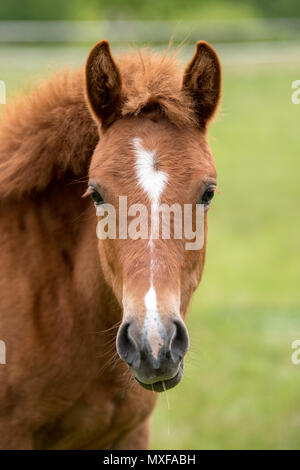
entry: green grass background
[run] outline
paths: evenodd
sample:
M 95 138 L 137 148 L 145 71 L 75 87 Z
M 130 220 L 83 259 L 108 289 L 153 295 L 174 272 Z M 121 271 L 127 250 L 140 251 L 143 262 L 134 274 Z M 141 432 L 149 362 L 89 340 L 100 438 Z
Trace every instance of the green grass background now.
M 210 142 L 217 164 L 219 189 L 223 195 L 216 195 L 209 216 L 209 230 L 207 260 L 203 280 L 191 303 L 187 321 L 191 337 L 191 350 L 187 355 L 184 379 L 179 386 L 160 396 L 152 422 L 152 449 L 215 449 L 300 448 L 300 367 L 291 363 L 291 342 L 300 338 L 299 254 L 300 240 L 299 202 L 300 198 L 300 106 L 291 103 L 291 82 L 300 78 L 300 64 L 294 64 L 225 66 L 223 104 L 218 119 L 211 127 Z M 29 77 L 35 80 L 47 74 L 45 70 L 30 64 L 24 69 L 2 64 L 0 78 L 7 83 L 8 103 L 18 88 L 22 88 Z
M 291 341 L 300 338 L 300 319 L 299 264 L 300 230 L 299 210 L 300 194 L 300 107 L 291 103 L 291 82 L 300 76 L 300 66 L 287 65 L 224 68 L 224 95 L 221 113 L 216 123 L 211 126 L 210 141 L 216 160 L 219 188 L 222 194 L 215 197 L 209 215 L 209 230 L 207 260 L 203 279 L 193 299 L 187 319 L 192 346 L 186 361 L 185 375 L 181 384 L 168 392 L 169 407 L 165 396 L 161 396 L 153 420 L 153 448 L 200 449 L 258 449 L 300 448 L 300 367 L 291 363 Z

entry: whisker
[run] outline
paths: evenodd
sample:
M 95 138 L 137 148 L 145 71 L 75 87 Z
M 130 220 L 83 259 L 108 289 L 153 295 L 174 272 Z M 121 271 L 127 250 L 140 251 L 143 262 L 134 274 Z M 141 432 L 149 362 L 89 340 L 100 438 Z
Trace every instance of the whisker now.
M 92 219 L 92 216 L 95 217 L 95 208 L 92 206 L 90 206 L 87 208 L 74 218 L 72 222 L 75 223 L 79 221 L 87 221 Z M 82 218 L 87 217 L 84 219 Z
M 96 331 L 97 334 L 104 333 L 114 329 L 118 328 L 122 322 L 122 320 L 119 321 L 115 324 L 109 328 L 105 329 L 107 330 L 102 330 Z
M 121 361 L 119 357 L 116 352 L 116 355 L 113 355 L 110 359 L 110 360 L 105 363 L 100 369 L 99 371 L 99 375 L 103 374 L 103 373 L 108 367 L 112 367 L 110 368 L 113 369 L 116 367 L 117 363 L 120 363 L 119 360 Z
M 86 177 L 83 177 L 76 179 L 70 181 L 66 183 L 66 185 L 70 185 L 79 184 L 87 183 L 89 181 L 89 177 L 88 176 L 84 176 Z

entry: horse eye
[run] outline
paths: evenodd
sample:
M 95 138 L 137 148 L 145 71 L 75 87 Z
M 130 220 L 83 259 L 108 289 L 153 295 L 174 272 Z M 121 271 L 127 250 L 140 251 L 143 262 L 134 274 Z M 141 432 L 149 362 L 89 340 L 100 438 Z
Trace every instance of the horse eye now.
M 100 205 L 104 203 L 104 200 L 100 193 L 94 188 L 93 188 L 90 194 L 91 194 L 91 196 L 96 205 Z
M 203 195 L 202 194 L 201 200 L 201 204 L 208 206 L 214 195 L 214 189 L 212 188 L 207 188 Z

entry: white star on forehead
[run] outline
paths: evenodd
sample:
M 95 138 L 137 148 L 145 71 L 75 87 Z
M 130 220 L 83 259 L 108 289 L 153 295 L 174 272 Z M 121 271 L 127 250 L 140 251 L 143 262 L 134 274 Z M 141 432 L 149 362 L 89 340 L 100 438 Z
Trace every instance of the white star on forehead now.
M 162 193 L 168 180 L 168 176 L 165 172 L 161 171 L 155 169 L 156 150 L 147 150 L 142 146 L 140 138 L 136 137 L 133 141 L 134 151 L 135 149 L 136 162 L 135 166 L 139 184 L 144 190 L 152 203 L 158 203 L 160 196 Z

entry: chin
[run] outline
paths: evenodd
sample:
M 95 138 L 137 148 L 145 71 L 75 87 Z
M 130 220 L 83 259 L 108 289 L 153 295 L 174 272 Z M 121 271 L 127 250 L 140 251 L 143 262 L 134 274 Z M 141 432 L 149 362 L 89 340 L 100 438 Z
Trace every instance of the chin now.
M 135 375 L 135 379 L 143 388 L 156 392 L 163 392 L 172 388 L 179 384 L 182 378 L 183 374 L 183 362 L 180 366 L 179 370 L 176 375 L 172 378 L 163 379 L 156 381 L 152 383 L 145 383 L 140 380 Z

